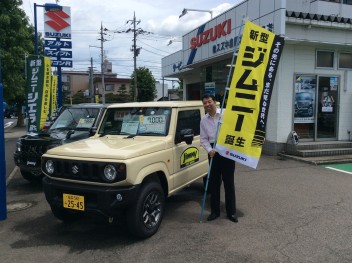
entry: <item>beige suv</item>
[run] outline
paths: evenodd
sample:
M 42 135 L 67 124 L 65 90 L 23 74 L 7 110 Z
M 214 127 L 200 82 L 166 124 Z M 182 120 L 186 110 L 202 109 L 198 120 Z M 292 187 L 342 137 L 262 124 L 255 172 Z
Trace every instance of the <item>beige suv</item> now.
M 42 158 L 42 171 L 47 176 L 43 179 L 44 193 L 54 215 L 62 221 L 71 221 L 82 215 L 97 214 L 106 218 L 110 223 L 123 216 L 127 215 L 127 223 L 131 232 L 136 235 L 145 238 L 155 234 L 161 224 L 165 207 L 165 199 L 191 183 L 207 174 L 208 164 L 206 151 L 200 147 L 200 135 L 199 124 L 204 111 L 201 101 L 165 101 L 161 102 L 152 102 L 115 104 L 108 107 L 95 135 L 87 139 L 54 148 L 48 151 Z

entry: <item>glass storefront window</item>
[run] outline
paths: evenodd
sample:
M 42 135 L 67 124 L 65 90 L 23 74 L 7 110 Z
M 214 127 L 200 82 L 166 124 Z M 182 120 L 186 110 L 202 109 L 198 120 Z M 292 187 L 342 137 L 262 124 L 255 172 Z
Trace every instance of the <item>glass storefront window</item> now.
M 316 75 L 295 75 L 295 88 L 294 111 L 294 129 L 299 135 L 302 139 L 307 138 L 314 138 L 314 124 L 315 120 L 314 116 L 315 108 L 316 86 Z
M 200 97 L 201 97 L 205 94 L 205 90 L 208 88 L 210 84 L 215 83 L 215 96 L 218 102 L 222 103 L 223 96 L 225 92 L 225 88 L 227 83 L 228 75 L 230 72 L 230 68 L 231 60 L 230 59 L 213 63 L 212 63 L 210 67 L 209 65 L 205 67 L 201 68 L 201 73 L 200 78 L 201 76 L 200 91 Z M 193 98 L 194 98 L 194 95 L 188 94 Z M 230 80 L 233 79 L 231 75 Z M 192 85 L 188 85 L 188 89 L 190 86 Z M 232 68 L 232 72 L 233 74 L 233 70 Z
M 337 113 L 338 103 L 339 77 L 333 76 L 327 76 L 305 75 L 298 74 L 295 76 L 294 109 L 294 129 L 300 137 L 301 139 L 316 140 L 336 139 L 337 133 L 337 125 L 338 115 Z

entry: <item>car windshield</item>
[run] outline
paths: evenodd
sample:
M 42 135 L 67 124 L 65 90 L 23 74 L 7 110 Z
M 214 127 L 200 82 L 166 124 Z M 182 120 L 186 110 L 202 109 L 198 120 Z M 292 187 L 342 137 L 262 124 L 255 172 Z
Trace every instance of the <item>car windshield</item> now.
M 78 129 L 88 129 L 92 127 L 97 117 L 99 112 L 99 108 L 66 108 L 58 117 L 55 121 L 50 128 L 50 130 L 59 129 L 67 130 Z
M 112 135 L 127 135 L 134 136 L 138 135 L 145 136 L 164 136 L 168 134 L 169 123 L 170 121 L 171 108 L 159 107 L 137 107 L 135 108 L 112 108 L 108 109 L 106 113 L 101 127 L 98 133 L 102 136 L 109 134 Z

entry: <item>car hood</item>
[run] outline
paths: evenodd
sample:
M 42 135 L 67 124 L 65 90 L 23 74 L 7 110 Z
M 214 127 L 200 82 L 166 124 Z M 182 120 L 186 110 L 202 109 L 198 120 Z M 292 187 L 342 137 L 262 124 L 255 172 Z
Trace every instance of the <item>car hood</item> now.
M 89 130 L 81 130 L 77 131 L 77 130 L 73 131 L 67 130 L 54 130 L 50 132 L 41 133 L 35 134 L 37 133 L 30 133 L 20 137 L 20 140 L 22 144 L 37 144 L 41 145 L 62 144 L 67 143 L 79 140 L 85 138 L 87 138 L 89 134 Z M 69 137 L 67 140 L 66 137 L 69 132 L 72 133 Z
M 120 136 L 108 136 L 110 135 L 102 137 L 93 137 L 57 147 L 48 151 L 47 154 L 61 156 L 84 158 L 105 159 L 116 159 L 123 160 L 132 158 L 164 150 L 167 146 L 167 139 L 164 137 L 157 137 L 137 136 L 133 138 L 128 138 Z

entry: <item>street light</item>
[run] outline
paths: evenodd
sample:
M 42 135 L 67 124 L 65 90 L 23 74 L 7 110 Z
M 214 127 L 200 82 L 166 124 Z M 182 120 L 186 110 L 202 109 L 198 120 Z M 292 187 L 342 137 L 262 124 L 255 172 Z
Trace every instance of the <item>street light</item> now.
M 179 16 L 179 18 L 180 18 L 188 13 L 188 11 L 204 12 L 207 12 L 211 14 L 211 20 L 213 17 L 213 12 L 209 10 L 205 10 L 195 9 L 184 8 L 182 12 Z
M 181 40 L 173 39 L 169 40 L 169 41 L 167 45 L 168 46 L 175 42 L 183 42 Z

